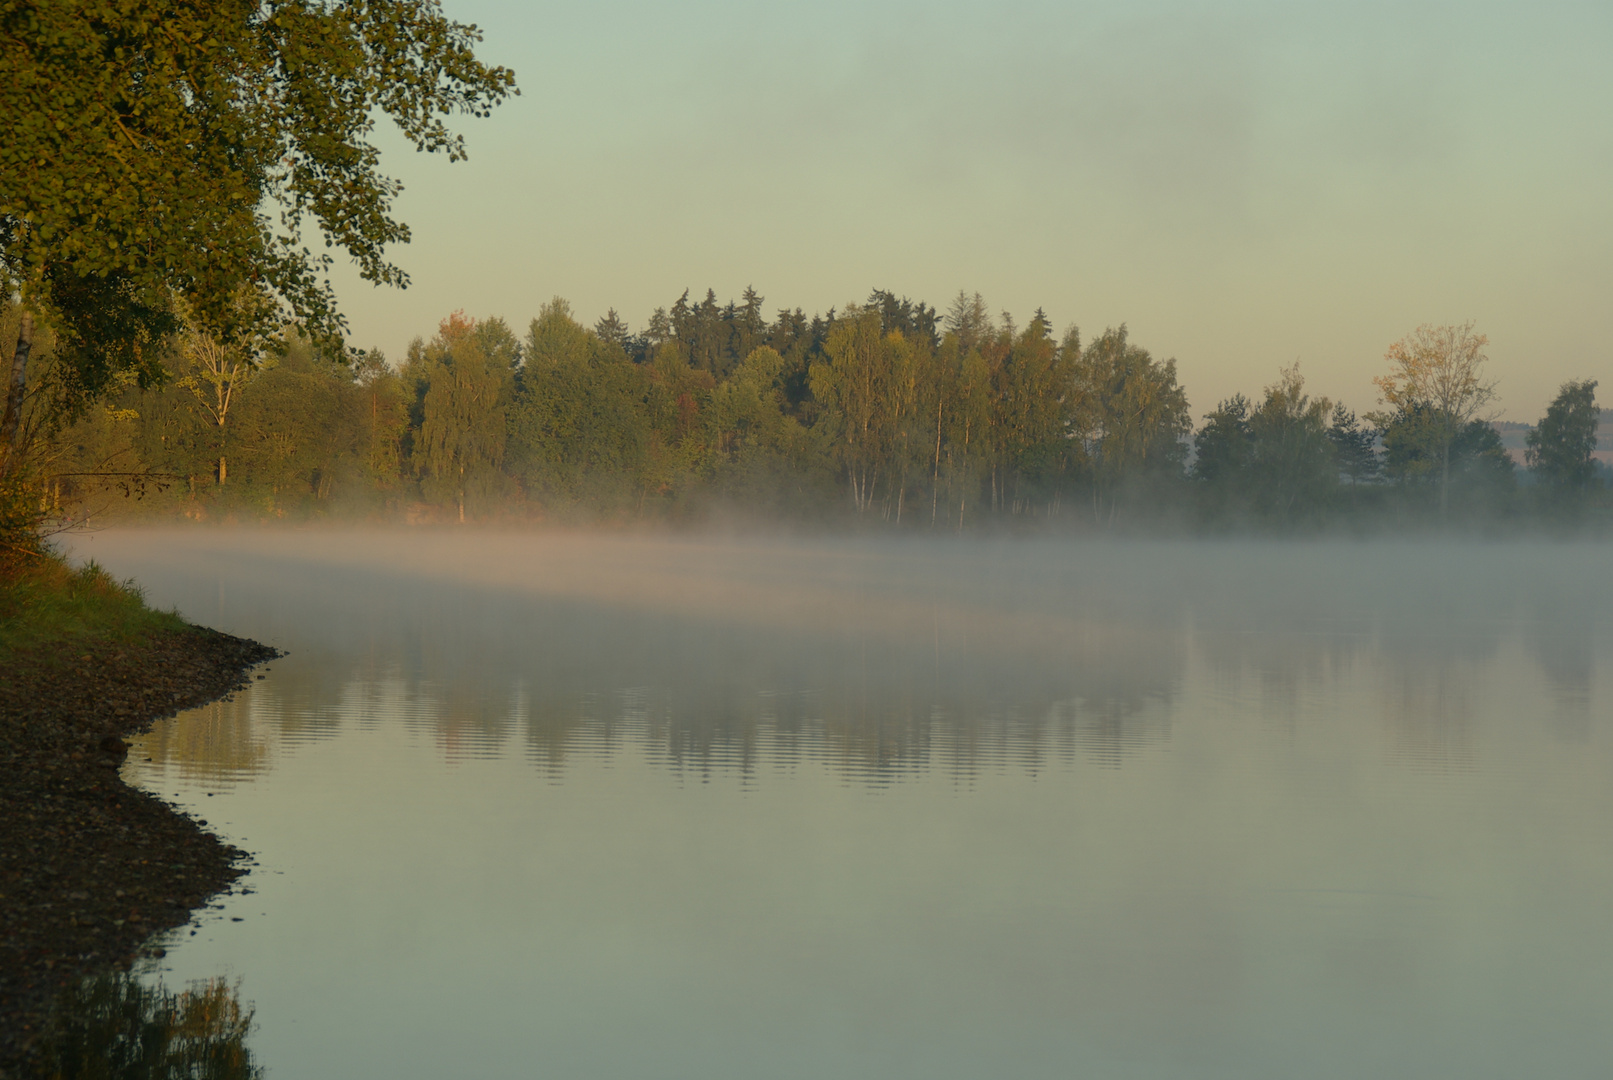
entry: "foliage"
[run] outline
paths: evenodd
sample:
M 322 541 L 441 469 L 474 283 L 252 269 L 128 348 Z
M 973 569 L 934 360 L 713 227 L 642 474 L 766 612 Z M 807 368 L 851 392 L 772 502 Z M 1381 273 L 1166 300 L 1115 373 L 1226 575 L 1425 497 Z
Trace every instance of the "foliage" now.
M 139 512 L 228 519 L 354 515 L 410 520 L 548 518 L 624 521 L 734 512 L 947 529 L 1060 521 L 1106 529 L 1162 518 L 1279 530 L 1347 521 L 1417 520 L 1448 512 L 1463 520 L 1518 510 L 1513 467 L 1491 424 L 1471 419 L 1446 443 L 1448 413 L 1415 396 L 1370 427 L 1345 408 L 1308 394 L 1298 368 L 1284 369 L 1256 400 L 1234 394 L 1193 430 L 1174 361 L 1158 361 L 1120 326 L 1085 342 L 1073 326 L 1057 337 L 1042 311 L 1023 324 L 963 293 L 939 317 L 934 308 L 876 289 L 867 301 L 811 317 L 788 307 L 765 319 L 762 297 L 749 289 L 741 303 L 673 303 L 637 334 L 614 312 L 588 327 L 558 298 L 545 303 L 520 340 L 502 320 L 450 315 L 430 341 L 416 340 L 396 370 L 373 350 L 347 365 L 293 330 L 264 344 L 257 371 L 230 384 L 228 484 L 218 485 L 218 391 L 204 357 L 188 338 L 165 356 L 174 379 L 147 391 L 131 379 L 56 439 L 49 471 L 66 513 L 83 514 L 83 477 L 110 462 L 126 476 L 152 478 L 115 503 Z M 735 342 L 754 343 L 736 359 Z
M 1361 429 L 1354 413 L 1323 398 L 1313 399 L 1306 394 L 1298 365 L 1281 369 L 1278 381 L 1267 388 L 1260 404 L 1254 407 L 1241 393 L 1221 403 L 1194 436 L 1195 458 L 1191 473 L 1201 490 L 1201 510 L 1210 519 L 1239 518 L 1248 515 L 1270 522 L 1292 524 L 1321 517 L 1338 501 L 1345 478 L 1354 487 L 1377 476 L 1376 432 Z
M 1335 406 L 1327 434 L 1332 444 L 1341 476 L 1348 480 L 1353 494 L 1357 486 L 1375 481 L 1381 474 L 1382 464 L 1377 448 L 1379 434 L 1375 429 L 1362 427 L 1355 413 L 1340 403 Z
M 1392 410 L 1371 414 L 1369 418 L 1386 429 L 1397 415 L 1416 418 L 1416 438 L 1436 466 L 1441 516 L 1448 513 L 1453 447 L 1477 413 L 1495 398 L 1495 383 L 1483 377 L 1487 336 L 1473 333 L 1473 323 L 1457 325 L 1423 325 L 1389 347 L 1385 357 L 1390 366 L 1389 372 L 1373 380 L 1380 393 L 1380 402 Z
M 284 312 L 328 355 L 344 358 L 342 318 L 329 285 L 330 254 L 305 248 L 305 233 L 348 252 L 367 281 L 403 286 L 407 276 L 387 259 L 387 248 L 410 237 L 390 208 L 401 186 L 380 173 L 373 126 L 384 115 L 419 149 L 464 158 L 464 143 L 445 123 L 455 113 L 483 116 L 515 90 L 512 72 L 477 61 L 478 29 L 446 19 L 437 0 L 177 0 L 0 0 L 0 114 L 8 119 L 0 150 L 0 300 L 17 311 L 0 422 L 0 541 L 24 541 L 15 486 L 45 472 L 32 457 L 37 438 L 82 421 L 96 400 L 132 385 L 151 391 L 171 375 L 171 340 L 184 329 L 191 403 L 212 415 L 213 431 L 206 437 L 179 420 L 173 447 L 160 435 L 160 457 L 196 458 L 206 449 L 220 487 L 227 482 L 226 432 L 236 389 Z M 48 379 L 31 372 L 44 357 L 37 344 L 51 349 Z M 60 485 L 31 496 L 56 506 Z M 187 459 L 188 484 L 203 470 Z
M 516 350 L 513 337 L 500 319 L 477 324 L 457 312 L 443 322 L 436 338 L 412 361 L 426 368 L 426 385 L 415 455 L 427 495 L 456 504 L 459 522 L 465 521 L 467 499 L 484 503 L 499 492 L 506 441 L 506 412 L 513 385 Z
M 524 360 L 517 375 L 509 424 L 511 471 L 535 496 L 573 506 L 584 503 L 615 511 L 635 502 L 642 491 L 641 479 L 650 453 L 650 425 L 645 402 L 647 376 L 627 359 L 619 337 L 603 338 L 575 323 L 566 302 L 556 298 L 532 321 L 524 348 Z
M 1595 472 L 1592 454 L 1596 447 L 1600 413 L 1595 401 L 1596 380 L 1565 382 L 1537 427 L 1526 436 L 1526 458 L 1528 465 L 1544 487 L 1559 496 L 1583 493 L 1594 481 Z
M 1249 423 L 1250 401 L 1241 393 L 1218 404 L 1217 408 L 1204 416 L 1205 423 L 1194 436 L 1194 460 L 1191 472 L 1194 479 L 1215 489 L 1218 499 L 1225 501 L 1245 479 L 1253 454 L 1254 434 Z
M 1123 490 L 1181 473 L 1185 456 L 1184 438 L 1191 430 L 1187 399 L 1176 378 L 1175 360 L 1155 361 L 1147 351 L 1129 342 L 1126 326 L 1108 330 L 1083 350 L 1072 366 L 1072 431 L 1082 446 L 1095 518 L 1113 523 Z
M 836 433 L 835 454 L 846 475 L 853 504 L 860 515 L 868 511 L 883 488 L 886 514 L 894 507 L 899 521 L 907 474 L 915 451 L 914 426 L 917 408 L 918 360 L 914 347 L 899 329 L 885 329 L 879 308 L 850 305 L 830 331 L 824 346 L 824 360 L 811 368 L 811 391 L 823 411 L 824 421 Z
M 389 215 L 399 186 L 378 171 L 379 153 L 370 140 L 377 118 L 387 116 L 417 148 L 463 158 L 463 142 L 443 121 L 456 112 L 480 117 L 515 90 L 511 71 L 477 62 L 478 29 L 446 19 L 435 0 L 278 0 L 67 2 L 0 1 L 0 111 L 10 119 L 0 154 L 0 265 L 26 304 L 49 316 L 79 357 L 83 392 L 96 393 L 115 369 L 130 368 L 148 386 L 162 374 L 151 346 L 176 328 L 172 297 L 184 299 L 207 331 L 231 342 L 255 319 L 231 303 L 242 287 L 276 296 L 324 343 L 339 339 L 342 324 L 324 276 L 332 261 L 301 246 L 306 225 L 353 256 L 366 280 L 402 285 L 407 277 L 386 259 L 387 246 L 408 240 L 408 229 Z
M 1456 437 L 1446 440 L 1446 419 L 1433 406 L 1417 403 L 1391 416 L 1383 432 L 1385 474 L 1399 485 L 1415 506 L 1426 500 L 1417 499 L 1419 492 L 1434 492 L 1434 505 L 1443 519 L 1454 505 L 1469 511 L 1501 509 L 1515 487 L 1514 466 L 1493 426 L 1481 420 L 1470 421 L 1457 431 Z
M 783 381 L 786 360 L 770 346 L 762 345 L 752 350 L 730 379 L 712 389 L 708 414 L 708 438 L 713 454 L 713 485 L 719 497 L 744 506 L 774 513 L 801 500 L 811 502 L 822 498 L 829 476 L 823 464 L 828 455 L 818 434 L 785 412 Z
M 1252 451 L 1249 465 L 1256 511 L 1289 518 L 1321 509 L 1338 484 L 1339 471 L 1333 444 L 1328 437 L 1328 421 L 1333 404 L 1325 398 L 1311 399 L 1304 391 L 1304 381 L 1296 365 L 1281 370 L 1279 381 L 1267 388 L 1264 400 L 1248 419 Z

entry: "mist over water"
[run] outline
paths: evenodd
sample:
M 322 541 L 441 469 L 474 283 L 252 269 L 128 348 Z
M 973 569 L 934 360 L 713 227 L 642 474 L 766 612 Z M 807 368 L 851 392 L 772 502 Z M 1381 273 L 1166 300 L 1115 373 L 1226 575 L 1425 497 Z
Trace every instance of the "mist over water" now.
M 173 941 L 165 981 L 237 976 L 258 1011 L 253 1054 L 280 1075 L 692 1076 L 1594 1076 L 1613 1050 L 1603 1022 L 1613 1000 L 1612 763 L 1605 715 L 1613 570 L 1598 545 L 816 540 L 498 532 L 114 531 L 74 539 L 73 552 L 140 580 L 152 602 L 288 651 L 249 692 L 159 724 L 130 754 L 129 778 L 204 814 L 264 864 L 200 931 Z

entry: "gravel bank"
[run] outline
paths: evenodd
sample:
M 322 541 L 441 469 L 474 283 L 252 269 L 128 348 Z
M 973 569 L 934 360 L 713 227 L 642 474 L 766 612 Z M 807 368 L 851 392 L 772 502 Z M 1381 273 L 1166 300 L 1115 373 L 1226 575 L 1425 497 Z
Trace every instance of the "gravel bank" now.
M 162 717 L 212 701 L 245 685 L 249 669 L 280 654 L 264 645 L 203 629 L 156 632 L 137 645 L 100 645 L 68 655 L 24 652 L 0 658 L 0 1080 L 26 1077 L 52 1002 L 75 980 L 98 971 L 129 965 L 151 934 L 188 922 L 191 912 L 246 871 L 238 864 L 245 854 L 205 831 L 205 824 L 122 782 L 118 769 L 128 751 L 124 739 Z

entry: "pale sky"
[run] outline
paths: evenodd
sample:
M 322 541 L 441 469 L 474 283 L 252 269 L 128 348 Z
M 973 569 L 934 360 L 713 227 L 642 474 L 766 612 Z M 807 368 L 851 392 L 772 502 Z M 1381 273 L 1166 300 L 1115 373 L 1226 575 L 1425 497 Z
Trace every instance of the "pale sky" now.
M 448 15 L 483 27 L 482 58 L 514 68 L 523 93 L 486 120 L 458 120 L 472 158 L 452 166 L 383 134 L 383 167 L 407 185 L 397 207 L 415 239 L 393 255 L 414 280 L 408 291 L 377 290 L 344 272 L 336 282 L 358 346 L 380 345 L 393 360 L 451 310 L 506 318 L 520 334 L 546 299 L 560 294 L 588 324 L 613 306 L 637 330 L 685 289 L 729 300 L 753 284 L 768 304 L 821 311 L 883 288 L 940 306 L 963 288 L 1023 321 L 1038 306 L 1088 337 L 1122 321 L 1155 356 L 1175 356 L 1196 418 L 1236 390 L 1254 394 L 1297 358 L 1314 391 L 1369 409 L 1385 346 L 1420 323 L 1473 321 L 1487 335 L 1504 416 L 1533 421 L 1566 378 L 1602 378 L 1604 403 L 1613 399 L 1613 6 L 1602 4 L 1203 2 L 796 3 L 443 0 Z

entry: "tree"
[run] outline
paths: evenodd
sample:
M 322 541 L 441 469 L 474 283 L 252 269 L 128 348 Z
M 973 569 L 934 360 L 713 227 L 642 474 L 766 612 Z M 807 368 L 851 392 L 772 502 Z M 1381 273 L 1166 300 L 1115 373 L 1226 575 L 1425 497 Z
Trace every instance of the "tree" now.
M 1191 472 L 1194 480 L 1226 490 L 1242 482 L 1252 454 L 1253 438 L 1249 423 L 1250 402 L 1242 393 L 1219 403 L 1215 410 L 1204 416 L 1205 423 L 1194 437 L 1195 456 Z
M 976 292 L 971 296 L 961 289 L 949 306 L 944 322 L 945 329 L 958 335 L 960 352 L 966 353 L 994 333 L 995 329 L 989 307 L 980 293 Z
M 190 392 L 196 404 L 216 431 L 217 447 L 216 484 L 222 488 L 227 482 L 226 426 L 230 410 L 239 389 L 255 372 L 256 341 L 224 342 L 192 322 L 187 325 L 178 350 L 189 368 L 178 380 L 179 385 Z M 251 293 L 243 293 L 243 303 L 250 304 L 261 299 Z
M 997 442 L 1002 457 L 1004 504 L 1015 514 L 1029 508 L 1033 488 L 1049 501 L 1067 464 L 1072 369 L 1080 354 L 1079 334 L 1073 327 L 1062 345 L 1054 341 L 1048 317 L 1039 309 L 1010 345 L 999 373 L 999 428 Z
M 1123 486 L 1150 476 L 1179 476 L 1184 456 L 1182 437 L 1192 430 L 1187 399 L 1176 378 L 1175 360 L 1155 361 L 1147 351 L 1128 342 L 1126 326 L 1108 330 L 1082 350 L 1073 370 L 1072 432 L 1084 448 L 1095 518 L 1113 525 L 1118 509 L 1118 494 Z
M 1194 437 L 1194 458 L 1190 472 L 1191 478 L 1203 493 L 1203 510 L 1211 518 L 1240 515 L 1246 508 L 1246 498 L 1250 480 L 1249 467 L 1254 451 L 1254 436 L 1249 423 L 1250 403 L 1241 392 L 1219 403 L 1215 410 L 1203 417 L 1205 422 Z
M 555 297 L 530 324 L 510 418 L 512 471 L 520 478 L 529 496 L 542 500 L 591 501 L 596 507 L 621 506 L 641 487 L 650 434 L 645 397 L 646 373 L 629 361 L 620 344 L 574 322 L 567 302 Z
M 642 480 L 641 496 L 676 496 L 705 473 L 710 459 L 710 447 L 706 438 L 708 427 L 703 420 L 715 382 L 710 372 L 691 366 L 679 342 L 669 339 L 656 347 L 647 373 L 647 384 L 643 399 L 651 430 Z
M 1595 469 L 1592 454 L 1596 447 L 1600 413 L 1595 400 L 1596 379 L 1565 382 L 1539 425 L 1526 435 L 1526 461 L 1544 486 L 1561 496 L 1582 493 L 1594 481 Z
M 366 410 L 351 367 L 297 333 L 287 333 L 262 363 L 252 380 L 240 388 L 238 405 L 233 411 L 231 489 L 218 489 L 230 508 L 247 506 L 260 514 L 274 517 L 325 512 L 334 493 L 365 476 L 368 453 L 362 422 Z
M 1495 398 L 1495 383 L 1484 378 L 1486 335 L 1474 334 L 1472 321 L 1462 325 L 1423 325 L 1390 346 L 1385 355 L 1391 371 L 1373 380 L 1381 393 L 1380 402 L 1403 414 L 1419 413 L 1420 434 L 1437 461 L 1441 518 L 1448 517 L 1453 445 L 1476 415 Z M 1385 411 L 1367 417 L 1380 426 L 1388 428 L 1396 413 Z
M 443 121 L 455 112 L 481 117 L 516 89 L 509 69 L 485 66 L 472 53 L 480 31 L 446 18 L 434 0 L 130 0 L 117 4 L 0 0 L 0 114 L 8 119 L 0 148 L 0 288 L 18 299 L 27 314 L 13 356 L 3 422 L 11 466 L 35 318 L 47 322 L 73 365 L 72 389 L 79 404 L 99 393 L 117 370 L 133 370 L 144 387 L 161 380 L 160 345 L 178 327 L 173 298 L 186 303 L 203 331 L 228 346 L 263 326 L 233 303 L 243 288 L 283 304 L 322 346 L 339 344 L 344 326 L 327 279 L 331 258 L 303 247 L 305 227 L 352 255 L 366 280 L 402 286 L 408 277 L 385 257 L 389 245 L 408 241 L 408 228 L 390 215 L 399 184 L 378 172 L 379 153 L 370 138 L 379 115 L 389 116 L 417 149 L 464 158 L 463 142 Z
M 1349 480 L 1353 492 L 1358 484 L 1376 479 L 1383 468 L 1377 452 L 1378 433 L 1374 429 L 1361 427 L 1355 413 L 1340 403 L 1335 405 L 1327 435 L 1333 445 L 1341 476 Z
M 811 366 L 811 391 L 825 411 L 819 422 L 830 425 L 856 510 L 861 514 L 872 507 L 879 482 L 885 480 L 887 511 L 894 511 L 899 520 L 904 502 L 906 471 L 922 450 L 914 436 L 917 407 L 918 356 L 911 342 L 898 330 L 884 331 L 879 308 L 850 305 L 829 331 L 824 347 L 825 361 Z
M 1250 466 L 1256 509 L 1282 517 L 1290 517 L 1302 509 L 1319 506 L 1337 486 L 1339 473 L 1333 447 L 1327 436 L 1327 423 L 1333 404 L 1325 398 L 1312 399 L 1304 391 L 1304 380 L 1296 364 L 1281 370 L 1278 382 L 1266 388 L 1265 400 L 1249 417 L 1252 450 Z
M 615 345 L 625 353 L 629 352 L 632 342 L 632 335 L 629 327 L 620 317 L 614 308 L 610 308 L 605 316 L 596 322 L 594 332 L 600 340 Z
M 465 522 L 467 498 L 488 493 L 497 485 L 505 450 L 506 419 L 515 350 L 507 329 L 499 319 L 479 325 L 457 312 L 442 322 L 439 333 L 427 354 L 432 363 L 416 451 L 428 488 L 456 503 L 459 522 Z
M 1382 433 L 1385 473 L 1408 490 L 1427 485 L 1438 487 L 1441 519 L 1448 518 L 1448 495 L 1462 494 L 1470 504 L 1475 501 L 1494 509 L 1514 484 L 1514 465 L 1493 425 L 1483 420 L 1472 420 L 1458 430 L 1455 437 L 1445 442 L 1445 421 L 1432 406 L 1414 403 L 1391 416 Z
M 403 441 L 408 428 L 407 406 L 403 382 L 378 348 L 371 348 L 360 355 L 353 364 L 355 383 L 361 395 L 359 412 L 363 434 L 365 472 L 375 495 L 395 494 L 402 477 L 404 460 Z
M 781 509 L 792 491 L 818 493 L 817 473 L 828 471 L 815 467 L 823 455 L 814 435 L 783 411 L 782 379 L 785 360 L 770 346 L 762 345 L 752 350 L 732 376 L 711 391 L 707 421 L 714 462 L 714 481 L 725 498 L 741 498 L 755 509 Z

